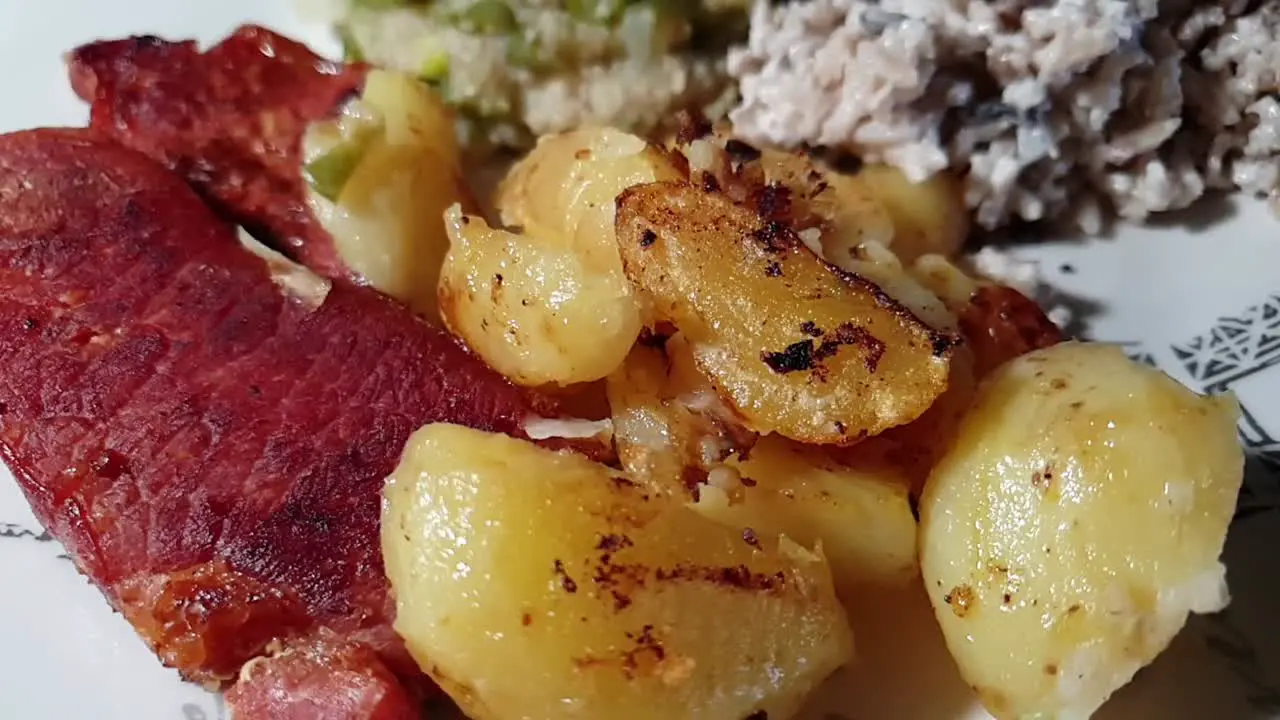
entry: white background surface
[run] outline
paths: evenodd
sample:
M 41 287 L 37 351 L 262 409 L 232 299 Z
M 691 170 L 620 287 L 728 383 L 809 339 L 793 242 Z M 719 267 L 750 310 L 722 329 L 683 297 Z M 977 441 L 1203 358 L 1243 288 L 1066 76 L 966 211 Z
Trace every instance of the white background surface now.
M 214 720 L 222 711 L 217 700 L 162 668 L 90 585 L 62 558 L 58 544 L 20 535 L 40 532 L 8 474 L 0 468 L 0 533 L 15 537 L 0 537 L 0 720 Z M 1206 333 L 1222 315 L 1237 317 L 1280 292 L 1280 224 L 1259 205 L 1248 203 L 1246 209 L 1200 233 L 1177 227 L 1123 231 L 1115 238 L 1023 249 L 1023 256 L 1038 259 L 1059 288 L 1105 310 L 1089 315 L 1091 334 L 1102 339 L 1139 342 L 1161 366 L 1189 385 L 1198 383 L 1172 348 Z M 1102 718 L 1273 720 L 1280 718 L 1280 589 L 1275 558 L 1280 546 L 1280 512 L 1272 511 L 1236 524 L 1227 553 L 1236 602 L 1225 617 L 1198 619 L 1159 662 L 1105 708 Z M 286 3 L 245 0 L 186 1 L 0 0 L 0 132 L 42 125 L 81 125 L 87 113 L 68 88 L 61 53 L 89 39 L 144 33 L 214 40 L 248 19 L 333 49 L 322 28 L 301 24 Z M 922 596 L 863 597 L 860 603 L 879 611 L 874 625 L 857 628 L 862 661 L 835 682 L 814 715 L 835 711 L 849 718 L 912 720 L 982 717 L 950 663 Z M 1275 438 L 1280 435 L 1280 367 L 1238 385 L 1246 406 L 1253 405 Z M 1273 479 L 1260 490 L 1280 497 L 1280 481 Z

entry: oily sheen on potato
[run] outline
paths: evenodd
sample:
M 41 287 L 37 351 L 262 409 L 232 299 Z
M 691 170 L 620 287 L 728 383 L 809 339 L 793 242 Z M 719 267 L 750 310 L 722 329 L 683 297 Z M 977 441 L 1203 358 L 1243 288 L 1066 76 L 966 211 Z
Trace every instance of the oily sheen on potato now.
M 396 629 L 417 661 L 473 719 L 486 720 L 577 718 L 627 719 L 789 717 L 812 688 L 851 657 L 851 632 L 833 591 L 827 564 L 821 556 L 778 537 L 745 538 L 743 533 L 708 521 L 676 500 L 652 492 L 583 457 L 544 450 L 522 440 L 449 425 L 431 425 L 413 435 L 385 490 L 382 543 L 387 573 L 397 601 Z
M 518 383 L 567 385 L 600 380 L 620 365 L 643 328 L 642 307 L 623 273 L 614 232 L 614 197 L 629 186 L 678 176 L 668 157 L 636 136 L 606 128 L 589 128 L 545 137 L 510 171 L 499 188 L 496 204 L 503 223 L 512 231 L 492 229 L 480 218 L 451 214 L 446 223 L 452 244 L 441 278 L 440 299 L 447 324 L 492 366 Z
M 527 235 L 490 228 L 482 218 L 465 215 L 457 205 L 445 212 L 444 223 L 451 242 L 440 276 L 439 304 L 446 326 L 462 338 L 488 365 L 519 385 L 534 386 L 551 384 L 566 385 L 600 379 L 620 365 L 643 326 L 625 278 L 595 271 L 573 248 L 548 246 Z
M 1190 614 L 1218 611 L 1228 602 L 1220 556 L 1242 478 L 1243 458 L 1236 434 L 1237 406 L 1229 397 L 1200 397 L 1158 371 L 1132 362 L 1113 346 L 1066 343 L 1018 358 L 995 371 L 981 388 L 950 449 L 931 474 L 920 503 L 922 574 L 949 647 L 964 677 L 996 718 L 1086 718 L 1170 643 Z
M 627 277 L 652 298 L 655 315 L 675 325 L 689 340 L 697 363 L 753 431 L 777 433 L 806 443 L 849 444 L 918 418 L 946 388 L 950 357 L 957 339 L 953 334 L 931 327 L 868 280 L 830 266 L 805 247 L 787 225 L 766 221 L 721 195 L 677 181 L 628 188 L 618 197 L 618 242 Z
M 843 593 L 862 584 L 898 584 L 917 577 L 916 544 L 917 525 L 908 500 L 908 482 L 889 466 L 867 465 L 859 468 L 837 463 L 818 450 L 773 435 L 761 439 L 743 459 L 734 458 L 728 463 L 737 482 L 730 486 L 709 485 L 702 488 L 694 508 L 706 516 L 734 528 L 762 536 L 786 535 L 808 546 L 819 545 L 830 563 L 836 585 Z
M 344 264 L 381 291 L 406 303 L 419 314 L 437 324 L 436 287 L 443 259 L 449 245 L 440 217 L 448 206 L 461 202 L 469 209 L 474 205 L 462 176 L 458 149 L 454 140 L 452 113 L 436 94 L 410 75 L 375 69 L 368 74 L 363 94 L 337 119 L 312 126 L 304 140 L 304 154 L 311 160 L 330 152 L 351 157 L 351 167 L 329 169 L 343 176 L 331 180 L 340 187 L 331 199 L 311 188 L 307 204 L 333 238 L 336 251 Z
M 762 148 L 761 159 L 766 181 L 786 185 L 811 214 L 825 220 L 821 242 L 824 253 L 836 265 L 864 243 L 876 243 L 887 247 L 906 263 L 926 254 L 952 255 L 960 250 L 969 233 L 969 216 L 964 200 L 962 183 L 947 173 L 938 173 L 921 183 L 913 183 L 896 167 L 881 165 L 861 165 L 846 172 L 826 167 L 804 154 Z
M 613 128 L 592 127 L 541 137 L 533 150 L 513 167 L 499 186 L 495 202 L 504 226 L 518 227 L 550 244 L 574 248 L 589 258 L 594 267 L 621 275 L 622 269 L 614 238 L 615 198 L 630 186 L 680 178 L 680 173 L 665 153 L 637 136 Z

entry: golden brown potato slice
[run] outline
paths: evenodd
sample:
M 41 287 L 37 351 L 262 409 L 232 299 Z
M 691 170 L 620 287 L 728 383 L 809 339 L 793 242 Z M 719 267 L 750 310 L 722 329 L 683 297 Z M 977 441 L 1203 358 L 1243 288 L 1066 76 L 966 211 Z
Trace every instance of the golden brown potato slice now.
M 500 184 L 495 202 L 504 225 L 521 228 L 523 232 L 551 245 L 573 249 L 583 256 L 585 263 L 597 271 L 622 274 L 614 236 L 614 206 L 617 195 L 627 187 L 663 180 L 677 179 L 681 176 L 665 152 L 634 135 L 610 128 L 584 128 L 540 138 L 535 148 L 516 164 Z
M 865 165 L 853 157 L 835 158 L 829 153 L 780 150 L 754 146 L 732 138 L 729 128 L 722 126 L 700 137 L 671 138 L 669 144 L 687 157 L 695 183 L 708 173 L 735 201 L 746 202 L 768 185 L 785 187 L 789 192 L 780 205 L 776 194 L 765 192 L 765 214 L 780 212 L 797 222 L 797 228 L 821 229 L 820 243 L 827 259 L 843 268 L 842 259 L 865 242 L 877 243 L 890 249 L 906 263 L 928 253 L 952 256 L 962 248 L 971 226 L 960 179 L 946 172 L 938 173 L 923 182 L 913 183 L 896 167 L 885 165 Z
M 896 167 L 885 165 L 865 165 L 854 174 L 828 173 L 836 203 L 843 204 L 846 198 L 869 196 L 875 199 L 891 218 L 894 233 L 887 246 L 906 263 L 926 254 L 951 256 L 960 251 L 969 234 L 970 218 L 965 202 L 961 182 L 949 173 L 941 172 L 920 183 L 914 183 Z M 857 224 L 857 217 L 848 217 L 836 227 L 844 235 Z M 846 242 L 846 252 L 856 246 L 856 242 Z
M 534 386 L 549 384 L 569 385 L 600 380 L 620 365 L 643 326 L 625 276 L 596 272 L 575 249 L 543 243 L 534 237 L 489 227 L 482 218 L 464 215 L 456 205 L 445 213 L 444 221 L 451 243 L 441 271 L 438 291 L 440 311 L 447 326 L 467 343 L 486 363 L 519 385 Z
M 963 417 L 973 400 L 977 386 L 973 355 L 968 346 L 957 347 L 951 363 L 950 376 L 947 389 L 921 417 L 905 425 L 891 429 L 862 443 L 846 447 L 828 447 L 826 452 L 838 461 L 856 469 L 871 464 L 892 468 L 907 485 L 912 496 L 919 497 L 928 475 L 954 438 Z
M 667 154 L 636 136 L 607 128 L 586 128 L 542 138 L 534 150 L 514 167 L 498 188 L 497 206 L 506 229 L 490 228 L 481 217 L 449 215 L 445 224 L 452 243 L 444 260 L 439 291 L 445 320 L 486 362 L 517 383 L 527 385 L 554 384 L 563 386 L 600 380 L 621 365 L 643 326 L 643 307 L 622 271 L 614 228 L 615 198 L 625 187 L 679 176 Z
M 946 388 L 951 355 L 958 336 L 929 326 L 867 279 L 832 267 L 810 252 L 787 226 L 766 221 L 723 197 L 675 181 L 630 188 L 618 197 L 618 244 L 628 279 L 651 296 L 656 314 L 679 328 L 689 341 L 697 364 L 753 430 L 762 433 L 775 432 L 805 443 L 849 444 L 918 418 Z

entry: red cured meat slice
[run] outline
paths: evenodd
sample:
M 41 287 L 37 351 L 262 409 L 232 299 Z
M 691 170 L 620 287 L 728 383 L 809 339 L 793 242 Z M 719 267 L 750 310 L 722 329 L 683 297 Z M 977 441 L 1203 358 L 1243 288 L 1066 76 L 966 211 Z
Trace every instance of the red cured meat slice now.
M 227 693 L 227 702 L 235 718 L 267 718 L 279 720 L 417 720 L 422 715 L 417 706 L 373 653 L 366 648 L 319 636 L 272 657 L 252 661 L 245 669 L 236 685 Z
M 39 518 L 166 664 L 199 682 L 218 686 L 234 678 L 244 663 L 272 648 L 299 646 L 325 632 L 354 648 L 369 647 L 401 678 L 421 678 L 389 625 L 392 612 L 379 547 L 380 488 L 411 432 L 427 422 L 446 421 L 520 436 L 531 401 L 438 330 L 374 291 L 335 280 L 324 298 L 285 289 L 275 282 L 265 261 L 241 247 L 233 229 L 219 220 L 181 179 L 141 155 L 83 130 L 40 130 L 0 136 L 0 451 Z
M 140 37 L 91 43 L 69 54 L 69 71 L 74 91 L 91 104 L 91 128 L 155 159 L 183 176 L 223 213 L 284 254 L 331 278 L 346 276 L 347 270 L 337 255 L 332 240 L 307 208 L 301 168 L 301 141 L 309 123 L 334 115 L 344 101 L 360 91 L 367 69 L 361 65 L 343 65 L 320 58 L 303 45 L 259 27 L 245 26 L 202 54 L 194 41 L 169 42 L 155 37 Z

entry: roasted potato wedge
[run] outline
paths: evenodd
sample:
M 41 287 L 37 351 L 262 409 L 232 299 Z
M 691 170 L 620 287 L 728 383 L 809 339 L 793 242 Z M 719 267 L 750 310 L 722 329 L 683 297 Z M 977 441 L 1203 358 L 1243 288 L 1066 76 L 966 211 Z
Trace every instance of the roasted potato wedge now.
M 673 498 L 655 494 L 580 456 L 550 452 L 524 441 L 455 426 L 432 425 L 414 434 L 386 488 L 381 544 L 397 606 L 395 627 L 418 664 L 476 720 L 579 718 L 628 719 L 790 717 L 815 685 L 851 657 L 851 635 L 824 558 L 784 538 L 762 537 L 747 543 L 741 532 L 711 522 Z
M 438 290 L 440 310 L 447 326 L 492 367 L 517 384 L 530 386 L 588 383 L 605 377 L 621 364 L 643 326 L 627 280 L 619 274 L 597 273 L 575 249 L 548 245 L 528 236 L 491 228 L 481 218 L 465 215 L 457 205 L 446 211 L 444 220 L 451 243 L 442 268 Z
M 441 214 L 452 204 L 461 204 L 469 210 L 475 205 L 462 176 L 451 111 L 435 93 L 409 75 L 375 69 L 369 73 L 363 93 L 339 118 L 310 127 L 304 140 L 304 155 L 311 186 L 307 199 L 309 207 L 332 237 L 337 254 L 346 266 L 377 289 L 406 303 L 416 312 L 434 323 L 439 321 L 435 293 L 441 265 L 449 244 Z
M 950 449 L 931 474 L 920 504 L 922 574 L 947 642 L 963 676 L 996 718 L 1085 718 L 1167 646 L 1191 613 L 1216 612 L 1228 602 L 1220 556 L 1242 478 L 1243 458 L 1236 431 L 1238 408 L 1233 399 L 1200 397 L 1156 370 L 1132 362 L 1113 346 L 1066 343 L 1019 357 L 996 370 L 982 386 Z
M 913 182 L 897 168 L 889 165 L 865 165 L 853 174 L 828 173 L 837 206 L 842 205 L 860 194 L 874 198 L 892 219 L 893 235 L 886 245 L 904 262 L 911 262 L 926 254 L 952 256 L 959 252 L 969 235 L 970 218 L 961 181 L 947 172 L 941 172 L 920 183 Z M 835 225 L 832 241 L 824 240 L 824 248 L 830 244 L 831 257 L 843 252 L 854 252 L 859 241 L 856 230 L 857 217 L 846 217 Z
M 725 467 L 732 469 L 727 483 L 713 483 L 703 486 L 693 507 L 705 516 L 743 532 L 749 537 L 785 535 L 808 546 L 819 545 L 830 563 L 837 588 L 845 595 L 864 583 L 900 584 L 917 576 L 916 545 L 916 522 L 909 503 L 906 480 L 889 466 L 869 464 L 859 469 L 834 462 L 820 451 L 773 435 L 761 439 L 744 459 L 731 458 Z
M 849 444 L 918 418 L 946 388 L 950 358 L 958 336 L 928 325 L 865 278 L 838 270 L 809 251 L 786 225 L 766 222 L 722 196 L 676 181 L 633 187 L 619 196 L 617 227 L 622 260 L 628 278 L 652 298 L 655 315 L 675 325 L 688 338 L 698 365 L 753 431 L 774 432 L 805 443 Z

